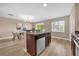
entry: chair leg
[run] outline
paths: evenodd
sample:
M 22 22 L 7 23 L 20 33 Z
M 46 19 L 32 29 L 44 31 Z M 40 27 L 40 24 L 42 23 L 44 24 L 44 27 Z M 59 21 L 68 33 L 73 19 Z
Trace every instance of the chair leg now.
M 15 40 L 15 36 L 13 36 L 12 40 L 14 41 Z
M 21 40 L 21 36 L 19 35 L 17 35 L 18 39 Z

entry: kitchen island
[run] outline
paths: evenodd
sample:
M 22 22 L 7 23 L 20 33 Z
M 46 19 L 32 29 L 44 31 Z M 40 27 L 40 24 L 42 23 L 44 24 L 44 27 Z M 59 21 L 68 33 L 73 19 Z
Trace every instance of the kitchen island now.
M 28 32 L 27 35 L 27 40 L 26 38 L 27 42 L 27 51 L 30 55 L 34 56 L 39 55 L 43 52 L 46 47 L 49 46 L 49 45 L 51 41 L 51 33 L 49 32 L 39 32 L 35 33 L 31 32 Z

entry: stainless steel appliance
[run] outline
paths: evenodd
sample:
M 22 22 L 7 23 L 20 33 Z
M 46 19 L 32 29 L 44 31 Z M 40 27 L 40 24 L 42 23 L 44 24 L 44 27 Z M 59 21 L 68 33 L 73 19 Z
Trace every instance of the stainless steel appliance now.
M 73 40 L 75 44 L 75 49 L 74 47 L 75 51 L 75 55 L 78 56 L 79 56 L 79 34 L 73 34 Z

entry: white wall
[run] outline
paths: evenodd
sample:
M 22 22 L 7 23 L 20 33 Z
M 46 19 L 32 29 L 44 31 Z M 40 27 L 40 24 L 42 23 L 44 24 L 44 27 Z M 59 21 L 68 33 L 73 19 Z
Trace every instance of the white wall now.
M 79 31 L 79 3 L 75 3 L 75 31 Z
M 70 23 L 69 21 L 70 27 L 70 34 L 69 32 L 70 36 L 70 41 L 71 39 L 71 34 L 75 32 L 75 5 L 73 4 L 70 16 Z
M 12 32 L 16 30 L 16 24 L 19 23 L 26 24 L 27 29 L 32 29 L 32 24 L 28 22 L 25 23 L 25 22 L 13 19 L 6 18 L 0 17 L 0 34 L 7 33 L 8 32 Z
M 17 21 L 13 19 L 11 19 L 0 17 L 0 34 L 3 33 L 11 32 L 16 30 L 16 23 L 20 22 L 22 21 Z

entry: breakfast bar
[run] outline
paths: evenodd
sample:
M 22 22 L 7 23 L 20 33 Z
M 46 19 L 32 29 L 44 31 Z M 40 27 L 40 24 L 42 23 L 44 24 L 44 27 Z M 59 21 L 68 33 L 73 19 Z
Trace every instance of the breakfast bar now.
M 27 39 L 27 51 L 30 55 L 34 56 L 39 55 L 44 51 L 47 46 L 49 46 L 49 45 L 51 41 L 51 33 L 49 32 L 33 32 L 35 33 L 31 32 L 29 32 L 25 35 L 27 36 L 26 41 Z

